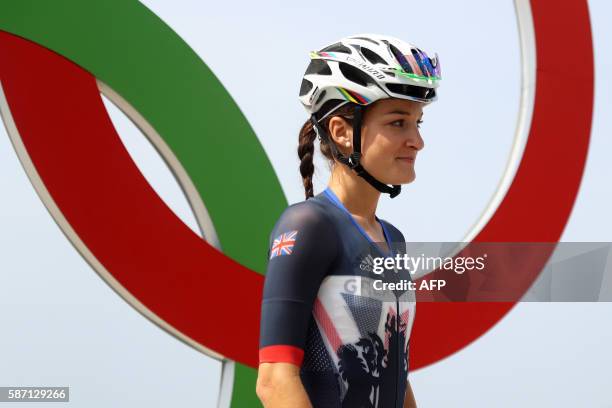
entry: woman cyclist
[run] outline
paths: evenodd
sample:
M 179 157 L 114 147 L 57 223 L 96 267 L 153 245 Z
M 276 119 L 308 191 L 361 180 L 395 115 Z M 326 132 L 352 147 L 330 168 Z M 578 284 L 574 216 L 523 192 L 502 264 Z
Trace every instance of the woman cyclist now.
M 367 289 L 375 277 L 372 273 L 372 258 L 363 256 L 365 246 L 374 247 L 373 253 L 384 258 L 394 254 L 393 242 L 405 242 L 402 233 L 388 222 L 377 217 L 376 210 L 381 192 L 396 198 L 402 185 L 415 179 L 414 164 L 417 154 L 424 146 L 419 130 L 424 106 L 435 100 L 440 72 L 438 57 L 431 58 L 419 48 L 392 37 L 368 34 L 345 38 L 310 55 L 311 61 L 304 75 L 300 91 L 300 99 L 310 116 L 300 131 L 298 153 L 306 200 L 289 206 L 283 213 L 271 232 L 269 256 L 262 306 L 257 394 L 266 408 L 389 407 L 417 407 L 408 379 L 409 340 L 416 306 L 410 291 L 394 292 L 393 300 Z M 328 187 L 322 192 L 314 196 L 312 179 L 314 144 L 318 136 L 320 150 L 333 166 Z

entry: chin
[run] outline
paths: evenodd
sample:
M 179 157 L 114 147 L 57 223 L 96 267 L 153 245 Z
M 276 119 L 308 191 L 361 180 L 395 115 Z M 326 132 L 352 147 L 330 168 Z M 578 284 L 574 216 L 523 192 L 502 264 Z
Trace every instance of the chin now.
M 390 181 L 386 182 L 386 184 L 395 185 L 399 185 L 408 184 L 414 181 L 417 175 L 413 172 L 407 173 L 404 172 L 403 174 L 399 175 L 396 177 L 389 178 Z
M 416 175 L 413 175 L 412 177 L 404 179 L 404 180 L 399 183 L 395 183 L 398 184 L 407 184 L 411 183 L 416 179 Z

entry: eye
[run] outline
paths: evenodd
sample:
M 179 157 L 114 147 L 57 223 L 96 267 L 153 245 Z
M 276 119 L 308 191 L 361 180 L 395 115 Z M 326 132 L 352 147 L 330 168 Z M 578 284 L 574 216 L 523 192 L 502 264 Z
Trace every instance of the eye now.
M 403 127 L 404 123 L 404 121 L 403 119 L 399 119 L 390 123 L 391 126 L 398 127 Z
M 417 128 L 419 128 L 420 130 L 421 125 L 423 122 L 422 118 L 421 120 L 420 118 L 417 122 Z

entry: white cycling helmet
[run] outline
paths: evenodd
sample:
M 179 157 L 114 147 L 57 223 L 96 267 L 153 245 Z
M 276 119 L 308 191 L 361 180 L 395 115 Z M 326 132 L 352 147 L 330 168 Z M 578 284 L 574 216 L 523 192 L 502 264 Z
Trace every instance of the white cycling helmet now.
M 368 105 L 380 99 L 391 98 L 401 98 L 426 103 L 436 100 L 436 89 L 441 78 L 439 60 L 437 54 L 432 59 L 422 50 L 413 45 L 392 37 L 373 34 L 365 34 L 345 38 L 318 51 L 310 52 L 311 61 L 304 75 L 300 91 L 300 100 L 309 114 L 316 114 L 319 120 L 326 114 L 348 102 L 363 105 Z M 325 112 L 320 112 L 321 108 L 327 104 Z
M 348 166 L 375 188 L 393 198 L 401 192 L 401 186 L 397 185 L 389 186 L 376 179 L 366 171 L 360 163 L 362 111 L 368 105 L 380 99 L 395 98 L 411 100 L 427 104 L 437 99 L 436 89 L 441 78 L 441 73 L 438 55 L 431 59 L 424 51 L 415 46 L 392 37 L 373 34 L 364 34 L 344 38 L 318 51 L 310 52 L 311 61 L 303 77 L 299 97 L 302 104 L 310 115 L 313 127 L 318 134 L 320 140 L 328 142 L 335 157 L 342 163 Z M 348 158 L 340 153 L 319 122 L 334 111 L 347 103 L 355 103 L 355 114 L 353 118 L 353 152 Z

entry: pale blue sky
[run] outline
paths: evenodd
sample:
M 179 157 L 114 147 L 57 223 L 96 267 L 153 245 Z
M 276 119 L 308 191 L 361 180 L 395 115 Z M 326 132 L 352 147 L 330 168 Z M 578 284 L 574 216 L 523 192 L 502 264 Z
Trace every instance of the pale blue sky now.
M 512 1 L 437 1 L 435 11 L 419 2 L 374 3 L 362 1 L 344 2 L 218 2 L 212 11 L 200 1 L 146 0 L 146 4 L 181 35 L 208 64 L 231 93 L 260 138 L 290 202 L 303 200 L 295 152 L 298 129 L 307 116 L 296 98 L 301 77 L 308 61 L 307 52 L 346 35 L 362 32 L 379 32 L 396 36 L 441 54 L 444 78 L 438 102 L 426 109 L 423 131 L 426 145 L 417 163 L 417 179 L 396 200 L 381 199 L 378 215 L 396 224 L 411 241 L 451 241 L 461 239 L 482 212 L 494 191 L 506 164 L 517 116 L 520 80 L 518 35 Z M 210 407 L 216 397 L 219 364 L 184 345 L 138 314 L 112 291 L 75 251 L 43 206 L 18 161 L 4 128 L 0 126 L 0 253 L 0 322 L 3 328 L 0 340 L 0 385 L 71 385 L 71 407 Z M 521 304 L 482 338 L 461 352 L 430 367 L 414 372 L 410 378 L 421 407 L 612 406 L 609 390 L 609 372 L 612 362 L 611 304 Z M 612 166 L 609 157 L 612 152 L 612 32 L 609 28 L 612 6 L 608 0 L 590 0 L 596 59 L 596 101 L 591 145 L 583 185 L 563 240 L 612 241 Z M 134 127 L 113 107 L 109 107 L 112 119 L 139 166 L 162 197 L 187 224 L 194 226 L 193 216 L 169 172 Z M 476 77 L 470 63 L 477 55 L 487 59 L 492 73 L 489 78 Z M 314 185 L 320 191 L 328 174 L 321 169 Z M 572 135 L 559 135 L 559 143 L 571 143 Z M 568 93 L 568 104 L 583 102 Z

